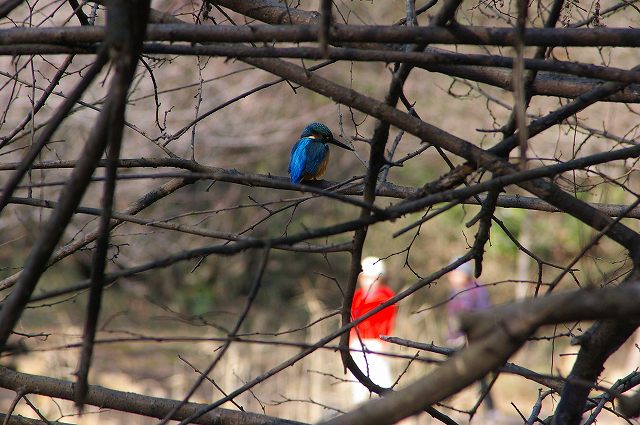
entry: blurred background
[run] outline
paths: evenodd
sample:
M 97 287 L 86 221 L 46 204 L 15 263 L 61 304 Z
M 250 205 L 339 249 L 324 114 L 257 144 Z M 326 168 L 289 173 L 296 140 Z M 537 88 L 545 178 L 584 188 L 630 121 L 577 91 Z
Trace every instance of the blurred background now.
M 371 136 L 376 120 L 284 81 L 240 99 L 193 124 L 195 118 L 276 77 L 237 61 L 218 57 L 144 57 L 154 77 L 141 65 L 129 100 L 122 158 L 166 158 L 169 153 L 209 166 L 286 177 L 289 152 L 307 122 L 324 121 L 340 139 L 353 143 L 355 153 L 333 148 L 325 180 L 342 181 L 365 174 Z M 106 290 L 90 382 L 110 388 L 181 400 L 213 356 L 240 313 L 262 257 L 262 251 L 250 250 L 234 256 L 210 256 L 118 280 Z M 339 327 L 339 311 L 350 259 L 348 252 L 320 254 L 272 250 L 258 297 L 240 332 L 247 342 L 235 342 L 210 377 L 227 393 L 281 362 Z M 340 202 L 297 192 L 266 189 L 221 182 L 200 181 L 180 189 L 138 214 L 150 222 L 170 223 L 259 238 L 275 237 L 355 219 L 360 210 Z M 501 208 L 495 214 L 510 234 L 493 225 L 480 281 L 487 286 L 494 305 L 533 295 L 537 283 L 551 283 L 560 269 L 538 262 L 517 247 L 515 239 L 544 262 L 565 267 L 595 235 L 594 231 L 564 214 Z M 478 228 L 464 226 L 480 209 L 468 204 L 452 208 L 415 230 L 394 238 L 391 234 L 423 216 L 414 214 L 370 227 L 364 253 L 386 259 L 390 286 L 397 292 L 441 268 L 468 249 Z M 404 91 L 422 119 L 486 149 L 501 139 L 498 130 L 508 119 L 513 94 L 494 87 L 415 69 Z M 352 408 L 349 378 L 343 372 L 338 352 L 329 348 L 316 352 L 234 400 L 246 410 L 312 423 Z M 87 298 L 84 291 L 31 304 L 16 329 L 25 354 L 2 355 L 2 363 L 24 372 L 71 380 L 76 369 Z M 577 115 L 578 119 L 534 137 L 529 152 L 534 167 L 606 150 L 635 139 L 638 129 L 638 105 L 602 102 Z M 0 57 L 0 136 L 7 136 L 23 119 L 66 56 Z M 221 240 L 126 222 L 112 231 L 109 271 L 122 270 L 188 249 L 219 244 Z M 443 278 L 400 302 L 394 336 L 446 346 L 448 284 Z M 582 200 L 628 205 L 638 182 L 636 161 L 625 161 L 564 174 L 557 182 Z M 51 209 L 12 204 L 0 215 L 0 278 L 5 282 L 19 272 Z M 73 161 L 79 155 L 106 93 L 109 72 L 103 72 L 42 153 L 39 161 Z M 512 361 L 544 374 L 567 375 L 577 350 L 569 341 L 589 326 L 588 322 L 543 329 Z M 623 248 L 604 238 L 576 263 L 576 271 L 562 279 L 560 289 L 617 283 L 630 266 Z M 44 124 L 93 59 L 77 55 L 45 107 L 0 152 L 0 182 L 5 181 Z M 472 423 L 521 423 L 517 409 L 528 416 L 541 386 L 514 375 L 501 374 L 491 389 L 497 411 L 480 408 Z M 390 77 L 390 64 L 339 62 L 316 73 L 376 99 L 384 98 Z M 32 400 L 48 418 L 80 424 L 149 424 L 156 420 L 92 408 L 80 417 L 69 402 L 34 396 Z M 114 209 L 119 211 L 176 175 L 177 168 L 121 168 Z M 404 1 L 334 1 L 340 21 L 354 24 L 391 24 L 405 16 Z M 71 286 L 89 276 L 93 243 L 50 267 L 38 285 L 36 295 Z M 450 169 L 432 148 L 388 172 L 388 182 L 418 188 Z M 14 11 L 13 21 L 0 21 L 1 29 L 22 25 L 74 25 L 72 9 L 62 1 L 37 1 Z M 390 360 L 399 388 L 429 371 L 443 356 L 389 344 Z M 640 53 L 632 48 L 553 49 L 553 57 L 627 68 L 638 64 Z M 16 196 L 55 200 L 71 168 L 33 169 Z M 464 24 L 510 26 L 512 6 L 501 2 L 464 2 L 457 19 Z M 602 385 L 607 385 L 638 368 L 638 347 L 631 342 L 610 359 Z M 474 386 L 450 400 L 440 409 L 464 424 L 478 399 L 478 387 Z M 151 6 L 192 23 L 200 4 L 180 0 L 154 0 Z M 65 233 L 64 244 L 71 245 L 97 228 L 96 217 L 78 213 Z M 419 140 L 392 127 L 389 143 L 401 136 L 394 158 L 401 158 L 421 148 Z M 597 3 L 580 1 L 564 11 L 567 25 L 587 18 Z M 568 100 L 535 96 L 528 113 L 542 116 Z M 627 10 L 602 20 L 611 27 L 638 26 L 640 14 Z M 223 393 L 207 381 L 191 400 L 206 403 L 219 399 Z M 101 182 L 95 181 L 80 205 L 100 207 Z M 511 48 L 461 47 L 457 51 L 512 55 Z M 531 25 L 539 25 L 548 2 L 532 3 Z M 350 233 L 314 242 L 318 244 L 351 242 Z M 229 19 L 215 9 L 208 12 L 217 25 L 229 25 Z M 8 409 L 14 394 L 2 389 L 0 411 Z M 301 10 L 318 10 L 317 1 L 300 1 Z M 16 412 L 33 417 L 31 408 L 19 403 Z M 552 413 L 556 400 L 544 401 L 543 412 Z M 378 197 L 377 206 L 386 207 L 397 201 Z M 618 423 L 621 419 L 602 415 L 601 423 Z M 640 231 L 637 220 L 623 220 L 629 227 Z M 104 11 L 99 8 L 96 24 L 104 23 Z M 414 423 L 433 423 L 426 415 Z M 615 2 L 597 2 L 603 10 Z M 515 187 L 506 193 L 526 195 Z M 427 25 L 429 12 L 418 19 Z M 450 154 L 454 165 L 462 161 Z

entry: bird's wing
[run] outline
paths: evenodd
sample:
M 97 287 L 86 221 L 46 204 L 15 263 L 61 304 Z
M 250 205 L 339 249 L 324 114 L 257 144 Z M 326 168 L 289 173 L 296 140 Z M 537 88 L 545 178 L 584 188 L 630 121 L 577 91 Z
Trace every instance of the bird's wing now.
M 298 140 L 294 145 L 291 151 L 290 160 L 289 164 L 288 171 L 291 177 L 291 182 L 295 183 L 299 183 L 301 181 L 304 174 L 306 165 L 306 146 L 311 143 L 311 139 L 305 138 Z
M 329 151 L 329 149 L 327 145 L 323 143 L 309 143 L 306 147 L 306 154 L 305 174 L 310 176 L 317 177 L 323 172 L 323 164 L 326 168 L 326 164 L 323 163 L 327 156 Z

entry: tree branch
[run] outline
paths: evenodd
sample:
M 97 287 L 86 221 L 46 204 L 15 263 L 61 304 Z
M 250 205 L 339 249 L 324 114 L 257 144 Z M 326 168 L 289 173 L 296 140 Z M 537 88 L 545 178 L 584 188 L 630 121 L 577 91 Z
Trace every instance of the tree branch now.
M 133 79 L 142 45 L 142 41 L 149 15 L 150 0 L 110 0 L 107 12 L 107 19 L 109 31 L 110 51 L 115 71 L 108 102 L 107 143 L 106 175 L 102 201 L 102 213 L 100 218 L 96 248 L 93 254 L 87 312 L 83 335 L 83 344 L 78 369 L 76 373 L 75 402 L 79 409 L 82 410 L 88 387 L 88 376 L 91 365 L 95 336 L 99 316 L 110 237 L 111 217 L 117 178 L 117 173 L 124 126 L 128 91 Z
M 45 228 L 38 238 L 26 262 L 23 272 L 18 279 L 16 286 L 5 302 L 0 313 L 0 351 L 2 350 L 44 270 L 51 255 L 80 201 L 108 141 L 107 135 L 112 108 L 117 108 L 121 99 L 113 94 L 120 92 L 123 86 L 127 91 L 136 67 L 132 64 L 128 68 L 121 65 L 127 61 L 125 55 L 121 61 L 115 61 L 116 72 L 112 84 L 113 91 L 109 95 L 105 107 L 100 113 L 76 167 L 60 195 L 58 208 L 54 211 Z M 123 47 L 135 42 L 122 34 L 127 34 L 118 24 L 131 24 L 127 20 L 116 14 L 109 14 L 108 35 L 105 44 L 113 57 L 117 57 Z M 138 49 L 130 49 L 128 52 L 136 55 L 133 63 L 137 60 Z M 3 192 L 1 196 L 10 196 L 12 192 Z M 138 31 L 143 33 L 144 23 Z M 26 166 L 30 165 L 29 161 L 24 161 Z M 61 119 L 67 113 L 61 113 Z M 142 21 L 146 24 L 146 17 Z
M 447 27 L 360 25 L 332 24 L 330 33 L 331 43 L 433 44 L 513 46 L 517 30 L 510 28 L 483 27 L 452 25 Z M 145 41 L 156 41 L 202 43 L 220 42 L 229 43 L 262 42 L 316 42 L 319 36 L 319 26 L 302 24 L 288 25 L 218 25 L 212 26 L 181 23 L 149 24 Z M 560 47 L 640 47 L 640 30 L 632 28 L 529 28 L 522 37 L 527 46 Z M 0 46 L 46 43 L 71 46 L 101 42 L 105 34 L 105 26 L 78 26 L 76 27 L 19 27 L 0 30 Z
M 176 400 L 141 395 L 109 389 L 95 385 L 89 385 L 85 402 L 96 407 L 117 410 L 160 419 L 180 402 Z M 0 387 L 15 391 L 21 389 L 28 393 L 69 400 L 74 400 L 73 383 L 63 380 L 17 372 L 0 366 Z M 299 422 L 291 421 L 250 413 L 220 408 L 201 417 L 193 422 L 205 425 L 303 425 Z M 180 421 L 205 405 L 195 403 L 187 403 L 176 412 L 172 419 Z
M 619 318 L 640 317 L 640 306 L 636 301 L 640 293 L 640 285 L 636 284 L 621 288 L 587 289 L 555 295 L 496 308 L 484 313 L 475 313 L 463 317 L 463 325 L 470 333 L 471 338 L 469 346 L 444 362 L 431 373 L 398 391 L 389 394 L 382 398 L 371 400 L 353 411 L 321 423 L 323 425 L 352 425 L 364 423 L 371 425 L 385 425 L 394 423 L 454 394 L 504 363 L 526 341 L 527 337 L 542 325 L 572 321 L 605 318 Z

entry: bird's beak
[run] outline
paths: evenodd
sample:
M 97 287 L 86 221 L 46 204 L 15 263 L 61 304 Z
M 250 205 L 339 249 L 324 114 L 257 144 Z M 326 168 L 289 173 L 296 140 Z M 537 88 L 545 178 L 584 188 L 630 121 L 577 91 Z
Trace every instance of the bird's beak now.
M 353 151 L 355 150 L 351 147 L 342 142 L 339 141 L 334 138 L 333 140 L 327 141 L 332 144 L 347 150 Z

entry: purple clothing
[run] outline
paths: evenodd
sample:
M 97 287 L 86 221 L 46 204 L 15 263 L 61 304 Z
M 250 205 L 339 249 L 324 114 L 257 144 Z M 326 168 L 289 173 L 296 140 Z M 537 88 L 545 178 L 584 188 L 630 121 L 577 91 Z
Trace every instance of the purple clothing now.
M 489 294 L 485 287 L 479 285 L 477 281 L 471 280 L 466 288 L 459 292 L 450 291 L 450 299 L 447 304 L 447 312 L 449 327 L 449 339 L 454 339 L 463 335 L 459 329 L 459 323 L 458 319 L 461 314 L 476 311 L 488 309 L 490 306 Z
M 486 309 L 490 307 L 489 295 L 485 287 L 479 285 L 477 281 L 472 280 L 466 288 L 459 292 L 450 292 L 450 300 L 447 305 L 448 314 L 453 315 L 459 315 L 463 313 L 482 310 Z

